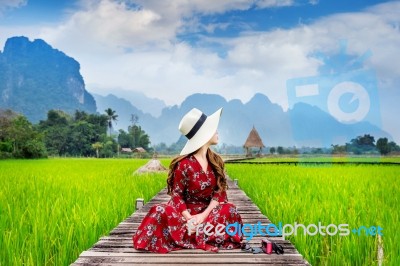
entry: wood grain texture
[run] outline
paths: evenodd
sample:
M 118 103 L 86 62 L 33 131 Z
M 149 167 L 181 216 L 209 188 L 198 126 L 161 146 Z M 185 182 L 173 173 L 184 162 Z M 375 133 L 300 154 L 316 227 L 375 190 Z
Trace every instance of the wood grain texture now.
M 221 250 L 217 253 L 209 252 L 199 249 L 185 249 L 171 252 L 167 254 L 159 254 L 135 250 L 132 245 L 132 237 L 140 223 L 151 207 L 155 204 L 169 201 L 166 188 L 162 190 L 139 210 L 123 221 L 106 236 L 100 238 L 98 242 L 92 246 L 89 250 L 82 252 L 79 257 L 72 265 L 137 265 L 141 264 L 150 265 L 194 265 L 198 264 L 205 265 L 310 265 L 296 249 L 291 242 L 280 237 L 269 237 L 267 238 L 283 246 L 285 252 L 283 255 L 271 254 L 268 255 L 263 253 L 257 254 L 248 253 L 244 252 L 239 249 L 229 250 Z M 237 206 L 238 210 L 242 217 L 244 223 L 255 224 L 259 221 L 264 225 L 272 223 L 259 209 L 246 194 L 228 178 L 228 184 L 230 188 L 228 191 L 228 199 Z M 254 247 L 260 246 L 262 236 L 255 236 L 249 243 Z

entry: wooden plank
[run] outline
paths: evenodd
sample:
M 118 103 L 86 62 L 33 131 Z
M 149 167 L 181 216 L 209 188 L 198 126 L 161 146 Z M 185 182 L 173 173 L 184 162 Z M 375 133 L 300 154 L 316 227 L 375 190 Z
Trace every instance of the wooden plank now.
M 132 246 L 132 236 L 150 208 L 155 204 L 165 203 L 170 199 L 166 188 L 162 190 L 141 208 L 123 221 L 110 232 L 108 236 L 104 236 L 88 250 L 81 253 L 79 257 L 72 265 L 120 265 L 124 264 L 131 265 L 141 264 L 152 265 L 175 265 L 179 264 L 225 265 L 241 265 L 245 264 L 254 265 L 309 265 L 308 263 L 297 250 L 290 241 L 286 240 L 279 236 L 267 238 L 282 245 L 285 251 L 284 255 L 270 254 L 255 254 L 243 252 L 239 249 L 227 250 L 220 249 L 218 253 L 209 252 L 199 249 L 184 249 L 171 252 L 167 254 L 159 254 L 136 250 Z M 236 205 L 244 223 L 251 224 L 256 224 L 260 221 L 263 226 L 272 223 L 259 209 L 244 192 L 237 187 L 231 180 L 228 180 L 229 189 L 228 194 L 229 201 Z M 260 246 L 262 236 L 255 236 L 248 242 L 254 247 Z
M 218 257 L 206 258 L 205 259 L 203 255 L 199 255 L 199 257 L 194 256 L 194 255 L 178 257 L 174 255 L 167 254 L 166 256 L 162 257 L 155 256 L 145 257 L 138 257 L 123 256 L 122 254 L 118 254 L 116 257 L 112 256 L 106 256 L 107 254 L 103 255 L 99 255 L 95 257 L 87 257 L 83 256 L 78 259 L 77 263 L 87 263 L 85 264 L 95 263 L 100 260 L 102 264 L 118 263 L 133 264 L 131 263 L 140 264 L 156 264 L 161 265 L 165 263 L 174 264 L 172 263 L 179 264 L 189 265 L 196 264 L 210 264 L 227 263 L 227 262 L 239 264 L 244 264 L 248 265 L 254 263 L 263 263 L 267 264 L 284 263 L 293 263 L 301 264 L 301 261 L 299 260 L 299 256 L 282 256 L 273 254 L 271 255 L 267 255 L 257 254 L 250 257 L 242 256 L 236 258 L 231 256 L 225 257 Z
M 164 254 L 151 253 L 138 251 L 133 249 L 131 244 L 130 246 L 122 247 L 115 247 L 115 245 L 112 246 L 96 247 L 91 248 L 90 251 L 91 251 L 98 255 L 100 254 L 99 252 L 116 254 L 115 253 L 131 254 L 133 256 L 164 256 Z M 188 251 L 187 249 L 171 252 L 176 255 L 181 254 L 183 256 L 187 256 L 191 254 L 200 254 L 204 257 L 217 256 L 217 257 L 224 256 L 238 255 L 239 256 L 253 256 L 252 252 L 243 254 L 244 253 L 240 249 L 228 250 L 221 250 L 216 254 L 209 252 L 204 252 L 203 250 L 197 249 L 192 250 Z M 297 250 L 293 248 L 288 248 L 284 246 L 283 247 L 285 250 L 286 255 L 292 255 L 296 254 L 301 256 Z M 84 254 L 82 252 L 81 256 Z M 261 254 L 264 255 L 266 254 Z
M 160 257 L 164 258 L 183 257 L 187 257 L 187 254 L 193 254 L 191 258 L 202 257 L 206 257 L 219 258 L 221 257 L 240 258 L 244 256 L 247 257 L 252 257 L 255 255 L 251 253 L 240 252 L 234 253 L 225 253 L 203 252 L 181 253 L 173 252 L 165 254 L 161 254 L 145 252 L 133 252 L 129 253 L 115 252 L 109 252 L 95 251 L 91 250 L 89 251 L 84 251 L 81 255 L 81 257 L 99 257 L 97 256 L 106 257 Z M 280 255 L 274 254 L 267 255 L 263 254 L 257 254 L 260 256 L 284 257 Z M 297 253 L 295 254 L 290 254 L 290 256 L 301 256 L 301 254 Z
M 75 263 L 72 265 L 85 265 L 83 266 L 92 265 L 100 265 L 98 266 L 104 265 L 111 266 L 132 265 L 139 265 L 139 264 L 135 263 L 130 263 L 124 264 L 123 262 L 117 263 L 104 263 L 104 264 L 100 262 L 98 263 L 91 263 L 93 262 L 88 263 L 82 262 L 84 263 L 78 262 L 80 263 Z M 248 264 L 254 266 L 258 266 L 269 265 L 280 266 L 298 266 L 303 264 L 293 263 L 277 263 L 275 262 L 271 264 L 261 263 Z M 218 266 L 241 266 L 245 264 L 241 263 L 239 264 L 233 263 L 228 263 L 230 264 L 222 263 L 218 263 Z M 140 264 L 141 265 L 152 266 L 157 266 L 160 264 L 144 263 Z M 175 263 L 166 263 L 161 265 L 165 266 L 173 266 L 178 265 Z M 202 263 L 200 264 L 204 266 L 208 265 L 213 266 L 217 264 L 212 264 Z

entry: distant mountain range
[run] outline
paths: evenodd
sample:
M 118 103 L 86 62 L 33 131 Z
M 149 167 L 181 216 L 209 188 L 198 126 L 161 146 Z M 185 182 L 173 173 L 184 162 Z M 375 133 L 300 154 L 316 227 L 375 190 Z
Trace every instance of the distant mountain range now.
M 367 122 L 351 124 L 342 124 L 330 115 L 317 107 L 302 103 L 298 103 L 286 112 L 278 105 L 271 102 L 267 96 L 259 93 L 254 95 L 252 99 L 245 103 L 237 99 L 228 101 L 220 95 L 196 93 L 186 98 L 180 105 L 168 106 L 161 100 L 149 98 L 141 93 L 116 90 L 106 96 L 86 92 L 84 81 L 79 71 L 80 66 L 76 60 L 53 48 L 42 40 L 29 41 L 26 37 L 14 37 L 7 40 L 3 53 L 0 53 L 0 108 L 9 108 L 22 113 L 33 123 L 46 118 L 47 111 L 51 109 L 58 109 L 71 113 L 78 109 L 92 113 L 97 112 L 104 115 L 104 109 L 111 108 L 118 114 L 118 120 L 114 130 L 122 129 L 126 131 L 130 123 L 131 115 L 135 113 L 139 118 L 138 124 L 148 133 L 153 144 L 157 144 L 163 142 L 169 145 L 178 141 L 180 137 L 178 126 L 180 120 L 186 112 L 195 107 L 209 115 L 221 107 L 225 108 L 220 121 L 219 132 L 221 143 L 238 146 L 242 146 L 254 125 L 266 146 L 304 146 L 327 147 L 331 144 L 342 144 L 360 135 L 370 134 L 376 137 L 387 137 L 391 139 L 390 135 L 379 128 Z
M 60 109 L 65 111 L 71 113 L 78 109 L 93 113 L 97 111 L 94 99 L 85 89 L 85 85 L 82 77 L 80 73 L 80 66 L 77 61 L 58 50 L 54 49 L 42 40 L 38 39 L 31 42 L 27 37 L 15 37 L 7 39 L 3 53 L 0 52 L 0 108 L 10 108 L 25 115 L 33 122 L 37 122 L 42 119 L 46 118 L 48 109 Z
M 330 115 L 317 107 L 306 104 L 299 103 L 286 112 L 278 105 L 271 102 L 266 95 L 258 93 L 246 104 L 237 99 L 229 101 L 219 95 L 211 94 L 193 94 L 185 99 L 180 106 L 176 105 L 164 108 L 160 116 L 156 118 L 139 110 L 127 101 L 111 94 L 106 97 L 95 95 L 97 106 L 100 113 L 109 107 L 115 110 L 119 117 L 116 127 L 126 130 L 132 113 L 139 116 L 139 124 L 150 136 L 153 144 L 164 142 L 168 144 L 177 142 L 180 136 L 178 125 L 181 118 L 191 109 L 195 107 L 209 115 L 220 107 L 224 107 L 219 126 L 219 132 L 221 143 L 239 146 L 243 145 L 251 129 L 254 125 L 266 146 L 303 146 L 328 147 L 332 144 L 342 144 L 349 141 L 357 136 L 368 133 L 376 137 L 386 137 L 391 138 L 389 134 L 369 123 L 365 122 L 353 124 L 342 124 Z
M 132 91 L 120 89 L 113 88 L 105 89 L 99 89 L 94 86 L 87 86 L 89 91 L 95 98 L 101 96 L 106 96 L 112 93 L 112 95 L 118 95 L 119 98 L 122 98 L 130 102 L 136 108 L 155 117 L 159 117 L 161 115 L 162 109 L 166 107 L 165 102 L 159 99 L 155 98 L 151 98 L 147 97 L 144 93 L 136 91 Z M 90 92 L 91 90 L 96 91 L 102 91 L 102 93 L 94 93 Z

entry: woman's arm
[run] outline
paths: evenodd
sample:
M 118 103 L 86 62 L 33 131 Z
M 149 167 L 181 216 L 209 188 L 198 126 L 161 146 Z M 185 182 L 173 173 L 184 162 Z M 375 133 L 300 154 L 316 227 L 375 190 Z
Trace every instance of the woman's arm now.
M 174 177 L 172 189 L 171 194 L 171 200 L 170 198 L 169 204 L 171 205 L 177 210 L 187 219 L 191 217 L 188 211 L 187 212 L 187 207 L 185 202 L 184 199 L 184 192 L 187 188 L 188 183 L 188 179 L 181 163 L 179 163 L 177 167 L 174 171 Z
M 212 210 L 213 209 L 220 204 L 219 203 L 219 202 L 212 199 L 210 202 L 210 203 L 206 209 L 201 213 L 191 216 L 196 219 L 194 225 L 202 224 Z
M 191 219 L 192 217 L 190 213 L 186 210 L 181 213 L 183 216 L 187 221 Z
M 208 206 L 203 212 L 203 213 L 205 216 L 206 217 L 208 216 L 212 209 L 213 209 L 220 204 L 218 203 L 220 202 L 213 200 L 211 200 L 210 204 Z
M 224 203 L 228 202 L 228 200 L 226 190 L 222 191 L 214 191 L 212 198 L 209 205 L 203 212 L 193 216 L 191 216 L 196 218 L 196 224 L 201 224 L 207 217 L 212 210 L 214 208 L 220 204 L 220 203 Z

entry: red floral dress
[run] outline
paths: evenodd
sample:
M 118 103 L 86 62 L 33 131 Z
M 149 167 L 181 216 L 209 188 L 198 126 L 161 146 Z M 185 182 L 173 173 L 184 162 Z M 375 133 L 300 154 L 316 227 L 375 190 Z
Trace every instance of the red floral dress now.
M 227 196 L 226 192 L 216 192 L 216 179 L 213 171 L 209 163 L 207 173 L 203 171 L 201 166 L 194 156 L 189 156 L 180 161 L 176 166 L 171 198 L 168 202 L 155 205 L 151 208 L 140 224 L 133 238 L 133 248 L 140 250 L 145 250 L 160 253 L 164 253 L 185 248 L 192 249 L 196 248 L 216 252 L 220 249 L 231 249 L 240 247 L 242 236 L 238 234 L 232 235 L 225 233 L 225 229 L 218 231 L 223 233 L 215 234 L 218 224 L 222 224 L 221 228 L 229 224 L 237 223 L 242 224 L 242 220 L 240 215 L 237 210 L 236 206 L 228 202 Z M 203 229 L 199 226 L 197 232 L 189 234 L 186 221 L 181 213 L 186 210 L 192 215 L 203 212 L 208 206 L 212 199 L 217 200 L 220 204 L 213 209 L 204 221 L 202 225 L 210 224 L 207 231 L 212 233 L 204 234 L 205 226 Z

